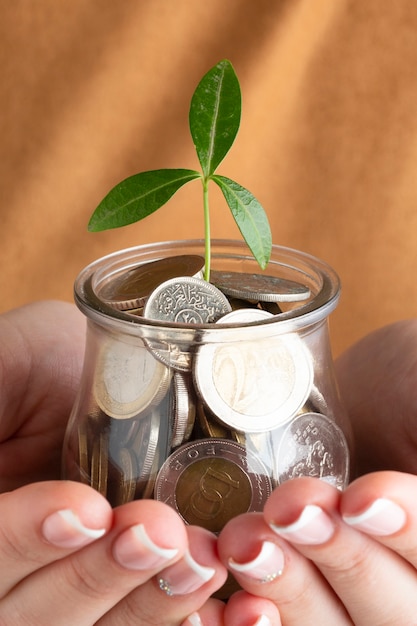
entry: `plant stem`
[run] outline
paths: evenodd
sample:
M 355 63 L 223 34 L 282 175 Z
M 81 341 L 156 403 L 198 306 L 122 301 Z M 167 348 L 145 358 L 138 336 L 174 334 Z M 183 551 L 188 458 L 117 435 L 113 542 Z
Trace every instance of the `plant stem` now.
M 204 279 L 208 282 L 210 278 L 211 254 L 211 248 L 210 243 L 211 239 L 210 230 L 209 200 L 208 187 L 209 183 L 209 179 L 204 176 L 202 180 L 203 188 L 203 195 L 204 217 L 205 248 L 205 262 Z

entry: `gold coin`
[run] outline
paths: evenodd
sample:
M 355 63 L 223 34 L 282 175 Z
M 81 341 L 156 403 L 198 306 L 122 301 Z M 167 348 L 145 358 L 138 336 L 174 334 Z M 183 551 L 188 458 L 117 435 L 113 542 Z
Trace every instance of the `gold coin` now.
M 239 443 L 244 444 L 246 440 L 246 434 L 227 428 L 224 424 L 220 423 L 216 417 L 204 403 L 200 401 L 197 404 L 197 413 L 200 427 L 204 436 L 212 438 L 222 438 L 231 440 Z
M 186 523 L 202 526 L 215 533 L 219 532 L 227 522 L 236 515 L 250 511 L 261 511 L 272 489 L 272 485 L 266 469 L 260 460 L 243 446 L 224 439 L 205 439 L 183 445 L 168 457 L 158 474 L 155 486 L 154 497 L 175 508 Z
M 79 459 L 80 481 L 85 484 L 90 484 L 90 471 L 88 449 L 88 443 L 87 424 L 85 419 L 78 425 L 78 441 Z
M 106 496 L 107 490 L 108 466 L 108 456 L 107 433 L 103 431 L 94 442 L 93 446 L 91 464 L 91 485 L 93 488 L 104 496 Z

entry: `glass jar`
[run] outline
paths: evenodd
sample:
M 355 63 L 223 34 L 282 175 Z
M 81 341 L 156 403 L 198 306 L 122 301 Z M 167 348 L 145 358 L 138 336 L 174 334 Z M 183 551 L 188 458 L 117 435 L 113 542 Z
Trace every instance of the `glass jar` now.
M 230 296 L 231 307 L 241 312 L 237 318 L 221 317 L 213 323 L 173 321 L 147 316 L 136 302 L 122 306 L 108 297 L 113 285 L 118 285 L 140 266 L 165 258 L 174 263 L 179 254 L 204 256 L 204 241 L 191 240 L 146 245 L 117 252 L 89 264 L 75 281 L 75 301 L 88 320 L 84 368 L 78 395 L 69 420 L 63 450 L 63 478 L 81 481 L 97 489 L 115 506 L 139 498 L 156 498 L 174 507 L 186 523 L 197 524 L 217 533 L 232 516 L 245 512 L 261 510 L 273 488 L 286 480 L 305 475 L 318 477 L 342 489 L 348 482 L 350 432 L 335 381 L 328 329 L 328 316 L 336 307 L 340 293 L 339 278 L 330 266 L 309 254 L 273 245 L 270 263 L 262 273 L 244 243 L 224 240 L 212 241 L 212 272 L 242 273 L 242 286 L 249 275 L 273 277 L 299 285 L 303 296 L 258 306 L 256 290 L 247 300 Z M 181 296 L 171 291 L 171 300 Z

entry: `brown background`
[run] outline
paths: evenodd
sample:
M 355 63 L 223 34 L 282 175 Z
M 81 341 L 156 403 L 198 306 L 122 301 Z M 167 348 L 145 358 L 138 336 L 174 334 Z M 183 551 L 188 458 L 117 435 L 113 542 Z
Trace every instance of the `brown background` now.
M 72 300 L 72 282 L 80 269 L 96 257 L 125 246 L 160 240 L 203 236 L 201 193 L 197 182 L 185 187 L 163 209 L 139 224 L 99 234 L 86 233 L 86 225 L 93 208 L 116 182 L 138 171 L 166 167 L 198 167 L 188 128 L 189 100 L 198 81 L 209 68 L 224 57 L 232 60 L 241 83 L 243 98 L 242 126 L 235 144 L 219 170 L 247 187 L 260 199 L 269 214 L 275 243 L 306 250 L 333 265 L 344 284 L 341 303 L 331 319 L 332 337 L 335 354 L 372 329 L 397 319 L 417 314 L 417 283 L 415 276 L 417 253 L 417 7 L 415 0 L 336 0 L 141 0 L 0 0 L 0 189 L 1 311 L 34 299 L 57 298 Z M 240 236 L 216 188 L 212 190 L 213 238 Z

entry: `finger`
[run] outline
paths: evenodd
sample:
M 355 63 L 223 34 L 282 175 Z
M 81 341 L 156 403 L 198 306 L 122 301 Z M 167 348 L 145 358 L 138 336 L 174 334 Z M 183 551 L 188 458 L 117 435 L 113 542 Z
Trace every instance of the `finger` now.
M 394 472 L 380 472 L 360 477 L 348 487 L 341 500 L 341 511 L 344 521 L 354 528 L 372 536 L 375 540 L 393 550 L 417 568 L 417 502 L 415 496 L 417 488 L 417 476 L 413 475 Z
M 417 606 L 417 578 L 411 565 L 390 549 L 346 525 L 337 513 L 339 493 L 332 487 L 322 481 L 308 478 L 300 478 L 283 484 L 272 495 L 266 504 L 264 512 L 265 520 L 276 533 L 295 545 L 299 552 L 316 564 L 342 601 L 357 626 L 376 626 L 389 623 L 413 623 Z
M 272 601 L 252 595 L 244 591 L 234 593 L 225 607 L 224 618 L 224 623 L 228 626 L 281 626 L 282 623 L 280 617 L 279 612 L 276 606 Z
M 78 483 L 52 481 L 25 486 L 12 492 L 0 495 L 0 559 L 2 575 L 0 579 L 0 599 L 4 596 L 18 583 L 32 573 L 58 560 L 103 536 L 110 528 L 113 515 L 110 505 L 100 494 L 86 486 Z
M 227 577 L 227 570 L 221 563 L 217 555 L 216 538 L 213 534 L 203 528 L 189 525 L 186 529 L 188 540 L 188 548 L 182 557 L 173 564 L 162 569 L 157 575 L 145 585 L 139 586 L 133 591 L 99 622 L 99 626 L 111 626 L 116 623 L 131 624 L 151 624 L 155 624 L 155 609 L 163 623 L 180 623 L 188 616 L 193 614 L 207 601 L 210 596 L 222 586 Z
M 187 617 L 181 624 L 181 626 L 223 626 L 226 624 L 224 616 L 225 606 L 222 601 L 210 598 L 206 603 Z
M 314 565 L 286 542 L 279 539 L 265 522 L 261 514 L 245 514 L 232 519 L 221 532 L 218 541 L 218 550 L 220 558 L 229 568 L 243 589 L 252 595 L 272 601 L 278 609 L 284 624 L 290 626 L 311 623 L 323 624 L 327 623 L 342 626 L 352 624 L 339 599 Z
M 135 588 L 145 583 L 166 565 L 180 558 L 187 547 L 187 536 L 184 525 L 173 509 L 161 503 L 149 500 L 130 502 L 114 512 L 114 524 L 109 534 L 88 546 L 31 574 L 9 593 L 0 603 L 0 615 L 5 623 L 53 624 L 57 626 L 72 624 L 79 626 L 90 626 L 95 623 Z M 155 616 L 159 605 L 149 603 L 146 608 Z

